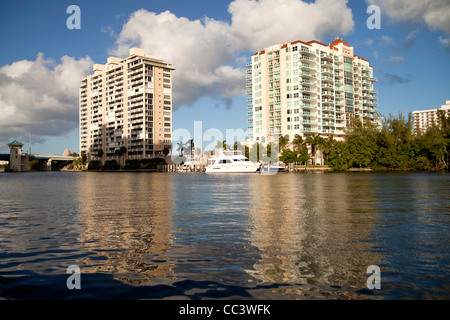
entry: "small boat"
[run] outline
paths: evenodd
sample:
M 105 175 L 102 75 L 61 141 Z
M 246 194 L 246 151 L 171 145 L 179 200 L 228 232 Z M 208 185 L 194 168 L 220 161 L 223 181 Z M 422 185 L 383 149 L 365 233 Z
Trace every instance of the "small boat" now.
M 200 166 L 201 165 L 199 160 L 195 159 L 188 159 L 187 161 L 183 163 L 182 170 L 185 171 L 194 170 L 195 168 L 199 168 Z
M 259 170 L 260 173 L 263 174 L 271 174 L 280 172 L 285 170 L 285 168 L 280 166 L 268 164 L 263 164 Z
M 255 173 L 259 171 L 261 164 L 250 161 L 243 155 L 241 151 L 224 151 L 219 154 L 209 159 L 208 159 L 206 168 L 205 172 L 208 173 Z

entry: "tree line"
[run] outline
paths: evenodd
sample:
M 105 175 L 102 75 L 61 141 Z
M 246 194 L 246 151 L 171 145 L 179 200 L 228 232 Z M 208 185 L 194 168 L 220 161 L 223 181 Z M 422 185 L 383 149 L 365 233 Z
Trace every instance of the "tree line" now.
M 376 170 L 434 170 L 438 171 L 449 170 L 450 132 L 450 116 L 446 116 L 442 110 L 438 110 L 438 123 L 434 123 L 423 131 L 413 132 L 413 120 L 411 112 L 406 119 L 400 112 L 398 116 L 391 115 L 384 119 L 381 127 L 374 124 L 369 121 L 363 122 L 359 120 L 354 120 L 349 128 L 343 141 L 336 140 L 332 137 L 325 138 L 316 133 L 304 139 L 297 134 L 289 144 L 287 136 L 280 137 L 279 144 L 281 152 L 280 161 L 287 164 L 297 162 L 306 164 L 310 162 L 315 165 L 315 155 L 320 150 L 324 159 L 324 164 L 335 170 L 346 170 L 353 167 L 364 168 L 370 168 Z M 309 154 L 307 146 L 309 146 L 311 151 Z

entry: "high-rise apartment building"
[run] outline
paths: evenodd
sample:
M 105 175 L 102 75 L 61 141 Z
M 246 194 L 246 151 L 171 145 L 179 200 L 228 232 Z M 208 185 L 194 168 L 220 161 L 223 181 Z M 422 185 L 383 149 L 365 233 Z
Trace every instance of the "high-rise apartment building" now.
M 338 139 L 343 138 L 347 127 L 352 119 L 369 120 L 376 124 L 380 124 L 380 117 L 376 109 L 377 92 L 373 87 L 373 83 L 378 80 L 373 76 L 373 70 L 368 61 L 354 54 L 353 49 L 349 44 L 339 38 L 328 45 L 315 41 L 304 42 L 300 41 L 274 45 L 252 55 L 251 60 L 247 65 L 248 121 L 248 130 L 253 133 L 249 138 L 254 141 L 262 141 L 278 135 L 288 135 L 291 141 L 297 133 L 304 137 L 315 133 L 324 136 L 331 135 Z
M 105 65 L 95 64 L 93 68 L 95 73 L 82 79 L 79 89 L 79 109 L 80 151 L 88 154 L 88 160 L 117 160 L 117 151 L 122 147 L 126 147 L 126 153 L 121 156 L 125 159 L 136 159 L 156 157 L 162 155 L 164 148 L 171 148 L 172 142 L 172 72 L 174 68 L 169 64 L 153 56 L 144 53 L 143 49 L 131 48 L 129 57 L 122 59 L 114 57 L 109 57 Z
M 438 114 L 438 110 L 442 110 L 447 117 L 450 116 L 450 100 L 446 100 L 446 104 L 442 105 L 440 109 L 436 109 L 420 110 L 413 111 L 413 116 L 414 132 L 416 133 L 420 132 L 424 132 L 433 124 L 439 124 L 440 120 Z

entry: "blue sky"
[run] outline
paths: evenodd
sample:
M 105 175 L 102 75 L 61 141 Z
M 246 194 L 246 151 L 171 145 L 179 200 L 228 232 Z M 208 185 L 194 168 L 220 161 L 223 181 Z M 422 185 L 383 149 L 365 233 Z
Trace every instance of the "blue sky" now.
M 272 44 L 298 40 L 316 40 L 329 44 L 337 35 L 353 46 L 356 54 L 369 60 L 379 81 L 374 85 L 378 93 L 379 111 L 386 116 L 401 112 L 406 115 L 413 110 L 441 107 L 450 96 L 450 18 L 450 6 L 447 1 L 436 0 L 429 5 L 419 1 L 398 0 L 394 2 L 386 0 L 351 1 L 339 0 L 315 1 L 285 0 L 252 0 L 128 1 L 24 1 L 0 0 L 0 144 L 0 152 L 7 151 L 6 143 L 18 138 L 25 144 L 24 149 L 29 150 L 28 142 L 31 136 L 33 153 L 61 154 L 66 148 L 78 153 L 78 84 L 80 79 L 91 72 L 93 63 L 105 64 L 108 56 L 123 55 L 133 45 L 141 46 L 151 53 L 173 64 L 176 69 L 174 76 L 174 102 L 173 129 L 186 128 L 193 133 L 194 121 L 202 121 L 202 129 L 217 128 L 225 134 L 226 129 L 246 129 L 245 64 L 254 52 Z M 81 9 L 81 30 L 68 30 L 66 8 L 74 3 Z M 365 11 L 371 3 L 378 5 L 381 11 L 381 29 L 369 29 L 365 24 L 370 15 Z M 275 32 L 258 33 L 266 28 Z M 199 78 L 209 79 L 209 83 L 200 82 Z M 268 15 L 274 21 L 268 25 Z M 192 75 L 198 70 L 200 77 Z

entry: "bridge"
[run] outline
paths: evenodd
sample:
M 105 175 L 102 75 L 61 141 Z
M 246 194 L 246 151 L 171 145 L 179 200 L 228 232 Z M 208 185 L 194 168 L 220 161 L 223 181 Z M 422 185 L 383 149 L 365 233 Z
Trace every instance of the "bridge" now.
M 60 156 L 50 155 L 30 154 L 25 154 L 29 156 L 29 161 L 38 160 L 45 160 L 64 161 L 72 161 L 76 159 L 76 157 L 68 156 Z M 0 154 L 0 161 L 10 161 L 10 154 Z
M 9 161 L 9 166 L 10 171 L 22 172 L 23 171 L 28 171 L 30 161 L 39 160 L 40 166 L 40 170 L 45 171 L 51 171 L 51 161 L 61 161 L 70 162 L 76 159 L 76 157 L 68 156 L 47 155 L 37 154 L 32 154 L 22 153 L 21 147 L 22 149 L 23 144 L 17 141 L 14 141 L 7 145 L 10 147 L 10 154 L 0 154 L 0 161 Z

